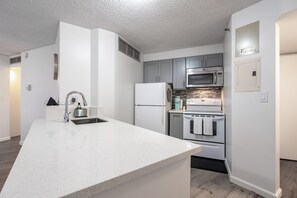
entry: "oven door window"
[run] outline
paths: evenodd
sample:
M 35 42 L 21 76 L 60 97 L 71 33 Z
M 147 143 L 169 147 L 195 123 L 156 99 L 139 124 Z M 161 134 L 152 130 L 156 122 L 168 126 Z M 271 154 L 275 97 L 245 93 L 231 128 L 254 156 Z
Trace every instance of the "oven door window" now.
M 212 122 L 213 128 L 213 135 L 211 136 L 216 136 L 217 134 L 217 122 L 215 121 Z M 192 120 L 190 120 L 190 133 L 193 134 L 194 134 L 194 121 Z
M 214 74 L 212 73 L 208 73 L 206 74 L 189 74 L 188 77 L 188 84 L 191 85 L 203 85 L 214 84 Z

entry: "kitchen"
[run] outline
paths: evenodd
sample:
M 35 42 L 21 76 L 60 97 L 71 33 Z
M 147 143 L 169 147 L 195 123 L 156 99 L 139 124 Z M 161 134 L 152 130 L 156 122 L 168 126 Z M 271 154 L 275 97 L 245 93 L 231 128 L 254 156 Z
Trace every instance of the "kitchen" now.
M 205 168 L 209 170 L 214 170 L 227 173 L 224 163 L 225 155 L 225 117 L 222 110 L 222 104 L 223 72 L 223 53 L 212 54 L 174 59 L 170 59 L 144 62 L 144 80 L 145 84 L 135 84 L 135 125 L 181 139 L 185 139 L 202 146 L 202 151 L 195 155 L 202 158 L 196 158 L 192 155 L 192 167 L 201 168 Z
M 33 149 L 33 144 L 26 143 L 36 140 L 37 133 L 28 133 L 34 120 L 40 118 L 46 119 L 45 101 L 51 96 L 64 107 L 64 100 L 69 92 L 75 90 L 80 91 L 85 95 L 90 114 L 92 107 L 99 107 L 96 111 L 98 115 L 132 124 L 134 123 L 134 108 L 135 104 L 134 91 L 135 84 L 146 82 L 144 62 L 158 62 L 155 74 L 146 76 L 159 82 L 163 77 L 159 64 L 166 65 L 172 60 L 172 65 L 187 65 L 186 59 L 202 57 L 202 64 L 207 57 L 217 54 L 223 54 L 223 88 L 210 89 L 188 88 L 180 76 L 172 76 L 172 85 L 184 90 L 173 89 L 171 101 L 173 111 L 169 115 L 175 118 L 176 122 L 168 122 L 168 130 L 171 123 L 175 124 L 180 117 L 196 115 L 198 107 L 199 116 L 190 118 L 196 120 L 187 125 L 191 136 L 182 136 L 195 142 L 205 143 L 205 141 L 195 137 L 204 137 L 210 130 L 204 131 L 204 121 L 216 119 L 208 108 L 203 110 L 208 116 L 202 114 L 200 108 L 205 108 L 205 100 L 186 100 L 201 98 L 221 99 L 221 112 L 215 110 L 215 116 L 221 116 L 222 111 L 225 119 L 225 139 L 207 142 L 217 146 L 224 145 L 223 162 L 228 173 L 226 183 L 231 182 L 265 197 L 280 197 L 282 193 L 280 186 L 278 149 L 279 145 L 277 86 L 277 45 L 275 24 L 280 16 L 297 8 L 296 2 L 290 0 L 283 2 L 273 2 L 264 0 L 242 5 L 237 11 L 230 2 L 216 3 L 206 5 L 192 2 L 192 6 L 176 3 L 160 6 L 162 11 L 154 15 L 158 24 L 152 32 L 148 30 L 153 23 L 145 20 L 151 17 L 145 16 L 136 27 L 131 21 L 139 22 L 124 13 L 133 13 L 136 6 L 142 6 L 144 14 L 152 8 L 149 1 L 142 4 L 132 3 L 132 7 L 123 3 L 112 5 L 107 2 L 103 7 L 112 10 L 113 5 L 118 5 L 121 9 L 114 11 L 108 22 L 98 25 L 77 22 L 84 16 L 65 16 L 58 22 L 49 17 L 51 21 L 45 21 L 30 28 L 33 32 L 29 32 L 22 18 L 26 21 L 35 21 L 36 18 L 45 19 L 43 14 L 48 15 L 50 10 L 56 10 L 61 14 L 61 7 L 52 4 L 44 6 L 37 2 L 24 1 L 24 5 L 15 10 L 15 17 L 1 27 L 7 28 L 1 46 L 5 46 L 6 40 L 14 44 L 1 51 L 1 75 L 6 75 L 9 64 L 9 57 L 17 54 L 21 55 L 22 79 L 20 141 L 23 145 L 21 152 Z M 237 32 L 243 27 L 259 22 L 259 46 L 241 48 L 242 53 L 255 53 L 245 57 L 237 57 Z M 234 68 L 242 69 L 242 62 L 253 60 L 252 78 L 243 78 L 247 80 L 255 79 L 253 89 L 237 86 L 238 79 Z M 98 4 L 85 4 L 85 21 L 107 20 L 106 16 L 97 10 Z M 9 120 L 1 116 L 1 140 L 5 143 L 9 142 Z M 191 176 L 198 176 L 193 184 L 201 183 L 201 187 L 190 188 L 194 198 L 207 183 L 197 175 L 196 169 L 192 169 Z M 4 113 L 8 105 L 6 83 L 2 83 L 0 100 Z M 4 18 L 11 16 L 9 12 L 18 6 L 3 1 L 0 5 Z M 54 61 L 53 54 L 59 54 L 59 81 L 53 80 L 53 69 Z M 221 18 L 222 9 L 227 9 L 230 14 L 224 22 L 214 25 L 211 21 L 214 17 Z M 202 15 L 211 25 L 207 26 L 195 17 L 201 18 L 202 7 L 211 8 L 214 14 Z M 181 96 L 185 110 L 192 110 L 185 112 L 179 109 L 179 114 L 174 110 L 180 100 L 174 105 L 176 96 Z M 21 164 L 18 157 L 11 174 L 14 175 L 20 170 Z M 121 40 L 128 45 L 126 55 L 118 48 Z M 77 14 L 81 12 L 81 8 L 69 4 L 68 9 Z M 36 43 L 38 35 L 44 35 L 46 31 L 49 37 L 43 37 Z M 115 121 L 111 120 L 99 126 L 112 125 Z M 219 186 L 209 192 L 221 193 Z M 199 7 L 200 11 L 186 12 L 186 9 L 194 9 Z M 177 124 L 170 128 L 178 128 L 184 125 L 184 119 L 182 124 Z M 19 36 L 19 40 L 11 39 L 10 35 Z M 81 98 L 74 96 L 75 100 L 83 104 Z M 216 125 L 208 125 L 214 133 Z M 190 30 L 193 25 L 192 21 L 197 21 L 197 26 Z M 166 68 L 165 79 L 171 76 Z M 125 28 L 116 29 L 120 24 L 125 24 Z M 185 20 L 171 20 L 173 16 Z M 13 53 L 12 46 L 20 46 Z M 192 13 L 182 18 L 181 13 Z M 100 13 L 95 19 L 91 13 Z M 236 70 L 241 76 L 245 70 Z M 186 76 L 187 70 L 182 69 L 177 73 L 184 72 Z M 55 23 L 55 28 L 48 29 L 50 25 Z M 180 130 L 176 130 L 177 136 L 181 137 Z M 220 33 L 220 39 L 216 39 L 216 33 Z M 173 66 L 171 70 L 183 68 Z M 19 31 L 14 31 L 16 26 L 20 27 Z M 178 7 L 183 9 L 173 9 L 174 5 Z M 122 22 L 126 15 L 128 21 Z M 90 128 L 87 126 L 79 126 L 79 128 Z M 32 17 L 27 13 L 36 13 Z M 16 42 L 24 39 L 28 42 Z M 73 144 L 80 144 L 73 139 Z M 18 189 L 6 187 L 5 191 L 9 189 Z M 76 108 L 77 102 L 71 107 Z M 212 77 L 213 82 L 218 81 Z M 173 141 L 178 141 L 165 136 Z M 12 175 L 9 180 L 14 180 Z M 214 104 L 220 104 L 214 100 Z

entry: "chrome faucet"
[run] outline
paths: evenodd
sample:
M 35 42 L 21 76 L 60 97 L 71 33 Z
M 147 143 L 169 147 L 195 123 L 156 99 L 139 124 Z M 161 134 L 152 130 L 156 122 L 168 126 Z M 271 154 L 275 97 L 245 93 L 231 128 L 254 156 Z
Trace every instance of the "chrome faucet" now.
M 66 97 L 65 103 L 65 107 L 64 120 L 65 123 L 69 122 L 69 116 L 70 112 L 68 112 L 68 100 L 69 96 L 73 94 L 77 94 L 81 95 L 81 98 L 82 96 L 84 106 L 87 106 L 87 103 L 84 96 L 81 92 L 76 91 L 72 91 L 68 93 Z

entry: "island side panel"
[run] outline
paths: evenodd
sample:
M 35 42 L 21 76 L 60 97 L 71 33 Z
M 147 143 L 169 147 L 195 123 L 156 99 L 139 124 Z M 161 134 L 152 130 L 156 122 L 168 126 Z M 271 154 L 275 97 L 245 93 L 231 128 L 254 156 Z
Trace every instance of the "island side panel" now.
M 102 192 L 93 196 L 93 198 L 139 198 L 137 197 L 146 198 L 163 198 L 167 197 L 174 198 L 190 198 L 190 157 L 189 157 L 175 163 L 161 168 L 157 170 L 130 181 L 108 190 Z

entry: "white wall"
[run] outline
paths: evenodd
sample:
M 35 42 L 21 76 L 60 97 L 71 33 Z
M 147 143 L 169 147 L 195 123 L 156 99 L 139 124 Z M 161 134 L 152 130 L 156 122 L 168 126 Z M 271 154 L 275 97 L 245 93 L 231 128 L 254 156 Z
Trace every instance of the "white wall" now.
M 143 83 L 143 63 L 135 60 L 129 57 L 116 49 L 116 59 L 115 82 L 115 111 L 116 119 L 132 124 L 134 124 L 134 87 L 135 83 Z M 116 46 L 118 46 L 118 35 L 115 34 Z
M 139 62 L 118 51 L 118 35 L 112 32 L 102 29 L 96 29 L 91 32 L 92 38 L 92 73 L 97 71 L 98 77 L 92 75 L 91 91 L 97 88 L 97 94 L 96 89 L 92 95 L 93 102 L 98 97 L 98 106 L 103 107 L 103 114 L 110 117 L 132 124 L 134 123 L 134 83 L 143 81 L 143 66 L 142 62 Z
M 115 56 L 116 50 L 115 33 L 102 29 L 98 29 L 98 55 L 99 59 L 98 64 L 98 105 L 103 108 L 103 114 L 112 118 L 115 118 L 115 99 L 116 101 L 115 94 Z
M 233 85 L 232 76 L 232 31 L 230 32 L 226 32 L 224 40 L 224 79 L 223 98 L 223 110 L 225 114 L 226 122 L 226 132 L 225 130 L 226 138 L 225 144 L 226 146 L 226 157 L 229 167 L 228 167 L 231 171 L 232 169 L 232 135 L 231 131 L 232 111 L 232 83 Z M 233 21 L 230 21 L 230 25 L 231 23 Z
M 277 85 L 278 49 L 276 25 L 275 23 L 281 14 L 281 1 L 276 1 L 264 0 L 232 15 L 231 26 L 232 41 L 230 42 L 232 48 L 231 52 L 228 56 L 232 60 L 231 77 L 225 76 L 234 86 L 234 69 L 236 61 L 257 57 L 261 56 L 261 91 L 268 91 L 270 100 L 266 103 L 260 103 L 259 98 L 260 92 L 235 92 L 233 85 L 231 96 L 227 96 L 227 100 L 231 100 L 232 105 L 231 112 L 231 119 L 227 123 L 227 133 L 231 133 L 228 139 L 231 139 L 231 144 L 229 150 L 227 146 L 227 161 L 231 170 L 230 175 L 231 181 L 256 192 L 266 197 L 276 197 L 280 196 L 279 165 L 279 152 L 278 148 L 279 142 L 279 136 L 277 128 Z M 257 55 L 253 55 L 246 57 L 240 57 L 235 59 L 235 29 L 260 20 L 260 53 Z
M 56 100 L 58 99 L 58 85 L 57 81 L 53 80 L 54 70 L 54 59 L 55 47 L 56 46 L 52 45 L 24 52 L 21 53 L 22 58 L 21 69 L 22 67 L 21 84 L 22 84 L 21 89 L 21 141 L 24 141 L 33 121 L 36 119 L 45 118 L 46 112 L 46 104 L 49 98 L 52 97 Z M 29 83 L 32 87 L 32 91 L 27 91 L 26 87 Z M 26 54 L 28 56 L 26 59 Z
M 20 127 L 21 105 L 20 107 L 21 99 L 21 67 L 19 66 L 15 67 L 12 67 L 10 70 L 10 136 L 12 137 L 21 135 L 20 134 Z
M 95 30 L 91 30 L 91 100 L 90 98 L 91 102 L 90 104 L 93 106 L 98 106 L 98 88 L 99 82 L 98 78 L 99 72 L 98 74 L 99 56 L 99 29 L 93 29 Z
M 223 53 L 223 44 L 215 44 L 213 45 L 201 46 L 190 48 L 181 49 L 169 51 L 162 52 L 149 54 L 145 54 L 143 58 L 143 61 L 148 61 L 159 60 L 168 59 L 185 57 L 201 55 L 219 53 Z
M 9 108 L 10 101 L 9 100 L 10 95 L 9 91 L 10 83 L 10 78 L 9 61 L 9 57 L 1 55 L 0 56 L 0 107 L 1 111 L 0 116 L 0 142 L 2 141 L 9 140 L 10 136 L 9 131 L 10 131 L 9 120 L 10 115 Z
M 297 146 L 296 142 L 297 138 L 297 124 L 296 120 L 297 116 L 297 90 L 294 85 L 297 85 L 297 77 L 296 79 L 297 71 L 297 54 L 290 55 L 285 55 L 281 56 L 280 61 L 280 157 L 284 159 L 297 160 Z
M 79 91 L 83 93 L 88 103 L 90 103 L 90 97 L 91 77 L 90 79 L 91 71 L 91 30 L 87 29 L 77 26 L 61 22 L 60 21 L 59 34 L 59 70 L 59 94 L 60 104 L 64 104 L 66 96 L 70 91 Z
M 261 91 L 268 91 L 269 95 L 269 102 L 263 104 L 259 100 L 259 92 L 236 92 L 232 91 L 232 175 L 239 180 L 244 181 L 246 185 L 252 184 L 256 187 L 259 193 L 265 196 L 276 196 L 279 192 L 279 169 L 278 152 L 276 148 L 278 141 L 276 131 L 276 107 L 276 95 L 275 91 L 276 77 L 275 70 L 276 72 L 275 23 L 279 15 L 280 3 L 272 2 L 269 0 L 265 0 L 256 4 L 237 13 L 233 14 L 231 27 L 233 36 L 232 41 L 232 48 L 235 48 L 235 32 L 237 28 L 260 20 L 260 44 L 261 70 Z M 236 61 L 241 60 L 248 57 L 236 58 L 232 65 L 233 69 Z M 234 50 L 231 55 L 234 56 Z M 234 71 L 232 77 L 234 80 Z M 265 192 L 268 194 L 263 194 Z

